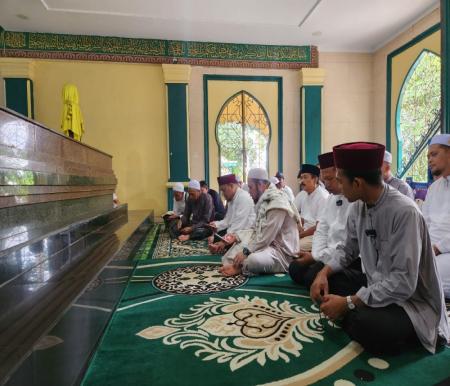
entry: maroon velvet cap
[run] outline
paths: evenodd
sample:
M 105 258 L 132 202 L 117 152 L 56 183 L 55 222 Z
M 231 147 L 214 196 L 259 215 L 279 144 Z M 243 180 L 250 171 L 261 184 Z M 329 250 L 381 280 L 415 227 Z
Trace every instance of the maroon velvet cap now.
M 333 147 L 333 152 L 335 165 L 337 168 L 355 171 L 364 171 L 380 169 L 382 165 L 385 151 L 385 146 L 381 144 L 368 142 L 355 142 L 351 143 L 346 143 Z
M 318 157 L 318 159 L 320 166 L 321 169 L 325 169 L 327 168 L 334 167 L 335 163 L 334 162 L 334 157 L 333 152 L 326 152 L 328 153 L 320 154 Z
M 233 184 L 238 184 L 238 182 L 235 175 L 233 174 L 227 174 L 229 175 L 224 175 L 217 178 L 218 184 L 221 185 L 235 183 Z

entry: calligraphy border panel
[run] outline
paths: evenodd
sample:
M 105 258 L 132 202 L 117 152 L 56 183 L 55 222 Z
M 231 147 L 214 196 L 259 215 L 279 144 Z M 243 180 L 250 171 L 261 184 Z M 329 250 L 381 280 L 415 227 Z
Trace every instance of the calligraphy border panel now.
M 318 67 L 318 51 L 316 46 L 287 46 L 244 44 L 182 41 L 94 36 L 4 31 L 0 36 L 0 44 L 2 48 L 0 56 L 45 59 L 104 61 L 138 63 L 174 63 L 207 66 L 257 68 L 298 69 L 308 67 Z

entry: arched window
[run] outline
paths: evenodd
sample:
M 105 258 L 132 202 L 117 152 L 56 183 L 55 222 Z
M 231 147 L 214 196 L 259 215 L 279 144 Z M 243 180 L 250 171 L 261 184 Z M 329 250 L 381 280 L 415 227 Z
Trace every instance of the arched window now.
M 227 100 L 223 106 L 216 121 L 216 137 L 219 148 L 219 161 L 220 175 L 233 173 L 246 181 L 248 170 L 255 167 L 260 167 L 268 169 L 268 162 L 269 158 L 268 154 L 270 139 L 270 123 L 267 115 L 263 107 L 255 98 L 245 91 L 241 91 Z
M 410 69 L 401 90 L 397 107 L 396 124 L 398 143 L 398 175 L 412 177 L 415 182 L 426 182 L 428 178 L 427 175 L 428 166 L 427 161 L 427 151 L 426 146 L 419 154 L 417 151 L 419 143 L 428 135 L 430 127 L 440 110 L 441 92 L 441 83 L 440 79 L 441 63 L 440 57 L 436 54 L 425 49 L 416 60 Z M 410 164 L 407 170 L 404 169 Z

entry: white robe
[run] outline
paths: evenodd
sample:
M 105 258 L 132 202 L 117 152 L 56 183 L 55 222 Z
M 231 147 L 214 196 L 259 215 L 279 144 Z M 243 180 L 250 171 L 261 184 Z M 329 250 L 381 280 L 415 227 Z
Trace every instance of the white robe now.
M 185 193 L 184 191 L 182 200 L 178 201 L 177 201 L 174 196 L 173 201 L 173 213 L 180 217 L 183 215 L 185 208 L 185 206 L 188 195 L 186 192 Z
M 437 267 L 442 281 L 445 297 L 450 298 L 450 176 L 442 177 L 437 180 L 429 187 L 425 201 L 422 207 L 422 211 L 427 224 L 432 244 L 438 248 L 441 254 L 436 257 Z
M 221 231 L 227 229 L 227 234 L 234 234 L 238 231 L 251 228 L 253 227 L 256 215 L 254 209 L 254 203 L 249 193 L 240 188 L 238 188 L 232 200 L 228 201 L 227 211 L 224 219 L 220 221 L 214 221 L 218 231 Z
M 292 190 L 289 186 L 285 185 L 281 190 L 286 193 L 287 197 L 288 195 L 289 200 L 294 201 L 295 198 Z
M 316 225 L 325 207 L 329 194 L 327 190 L 323 188 L 319 185 L 312 193 L 307 195 L 302 203 L 300 213 L 305 222 L 303 228 L 306 230 Z
M 343 252 L 342 248 L 345 243 L 346 237 L 346 225 L 349 213 L 350 210 L 353 204 L 349 203 L 347 199 L 341 194 L 336 195 L 330 194 L 326 203 L 325 208 L 319 220 L 318 226 L 313 236 L 312 247 L 312 255 L 315 260 L 323 262 L 325 264 L 338 254 Z
M 304 204 L 305 200 L 308 195 L 306 191 L 302 190 L 295 196 L 294 203 L 297 208 L 299 213 L 301 214 L 302 212 L 302 208 Z
M 287 199 L 287 196 L 271 184 L 259 199 L 255 207 L 256 217 L 254 228 L 250 230 L 244 230 L 237 233 L 240 242 L 231 247 L 222 258 L 223 264 L 231 264 L 237 253 L 242 251 L 245 246 L 252 252 L 244 261 L 242 269 L 243 274 L 248 275 L 267 273 L 287 272 L 290 263 L 297 254 L 299 249 L 299 237 L 297 223 L 301 220 L 298 212 L 292 202 Z

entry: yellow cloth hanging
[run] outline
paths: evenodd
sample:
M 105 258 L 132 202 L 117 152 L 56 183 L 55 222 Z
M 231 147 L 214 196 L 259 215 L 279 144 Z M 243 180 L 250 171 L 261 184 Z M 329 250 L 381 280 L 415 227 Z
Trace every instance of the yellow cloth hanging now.
M 78 91 L 76 86 L 72 84 L 66 84 L 63 88 L 62 94 L 63 102 L 63 110 L 61 128 L 65 135 L 70 136 L 69 131 L 73 132 L 73 138 L 76 140 L 81 141 L 81 138 L 84 133 L 84 127 L 82 114 L 79 105 L 79 100 Z

